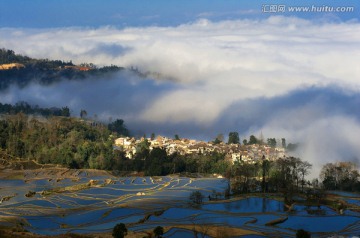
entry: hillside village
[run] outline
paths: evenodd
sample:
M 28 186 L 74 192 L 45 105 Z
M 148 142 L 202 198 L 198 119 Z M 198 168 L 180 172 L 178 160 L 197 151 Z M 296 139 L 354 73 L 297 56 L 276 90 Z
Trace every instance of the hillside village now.
M 4 70 L 17 69 L 25 68 L 25 65 L 24 64 L 16 63 L 10 63 L 8 64 L 0 64 L 0 70 Z
M 66 65 L 64 66 L 59 66 L 55 68 L 53 68 L 51 69 L 60 70 L 69 69 L 77 71 L 89 71 L 95 68 L 85 65 Z M 20 69 L 25 68 L 27 67 L 23 64 L 19 63 L 9 63 L 7 64 L 0 64 L 0 70 L 5 70 Z
M 127 158 L 132 159 L 135 157 L 137 149 L 137 145 L 145 140 L 148 140 L 150 151 L 157 147 L 165 149 L 168 155 L 172 154 L 176 152 L 182 155 L 201 154 L 206 155 L 215 152 L 225 154 L 225 159 L 233 162 L 238 161 L 242 161 L 248 163 L 255 163 L 263 158 L 263 155 L 268 161 L 273 161 L 279 158 L 286 156 L 286 152 L 285 148 L 279 147 L 272 147 L 265 144 L 239 145 L 241 144 L 227 144 L 223 142 L 217 144 L 212 142 L 206 142 L 183 138 L 178 140 L 160 136 L 156 138 L 143 138 L 139 139 L 127 137 L 120 137 L 115 140 L 115 148 L 124 151 Z

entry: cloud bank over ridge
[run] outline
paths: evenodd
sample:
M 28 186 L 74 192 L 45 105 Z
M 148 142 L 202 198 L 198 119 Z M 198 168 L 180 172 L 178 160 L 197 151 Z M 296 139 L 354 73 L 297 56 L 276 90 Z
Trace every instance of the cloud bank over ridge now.
M 111 116 L 125 118 L 132 130 L 147 133 L 155 132 L 170 135 L 176 133 L 185 136 L 212 139 L 219 133 L 238 131 L 245 136 L 262 132 L 267 137 L 285 137 L 290 141 L 303 143 L 303 158 L 312 161 L 334 161 L 341 156 L 357 161 L 360 145 L 355 136 L 360 130 L 360 114 L 358 110 L 360 102 L 360 71 L 357 63 L 360 58 L 360 24 L 356 22 L 317 22 L 296 18 L 277 16 L 262 20 L 239 20 L 212 22 L 205 19 L 173 27 L 145 27 L 118 29 L 111 27 L 87 28 L 26 29 L 0 28 L 0 45 L 32 57 L 71 60 L 76 63 L 91 62 L 100 65 L 114 64 L 129 67 L 134 67 L 150 75 L 145 79 L 125 72 L 111 79 L 83 82 L 64 82 L 49 87 L 32 85 L 24 89 L 12 88 L 6 92 L 0 92 L 2 100 L 13 103 L 19 100 L 25 100 L 39 104 L 68 105 L 76 111 L 84 107 L 103 118 Z

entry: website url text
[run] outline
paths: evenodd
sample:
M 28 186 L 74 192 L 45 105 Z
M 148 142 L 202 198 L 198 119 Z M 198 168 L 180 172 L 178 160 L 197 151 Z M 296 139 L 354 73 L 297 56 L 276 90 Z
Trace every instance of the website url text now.
M 265 13 L 275 13 L 296 12 L 338 12 L 343 13 L 350 12 L 354 12 L 355 8 L 352 6 L 330 6 L 324 5 L 318 6 L 314 5 L 310 6 L 290 6 L 278 4 L 265 4 L 263 5 L 262 6 L 262 12 Z

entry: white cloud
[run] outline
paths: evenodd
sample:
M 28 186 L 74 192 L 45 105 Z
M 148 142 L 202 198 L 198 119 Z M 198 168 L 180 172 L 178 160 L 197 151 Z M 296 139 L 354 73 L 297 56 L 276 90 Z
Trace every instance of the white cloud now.
M 101 65 L 114 64 L 137 67 L 144 72 L 155 72 L 163 75 L 162 79 L 167 78 L 186 86 L 160 97 L 152 106 L 142 113 L 141 117 L 148 120 L 165 121 L 169 119 L 179 121 L 194 120 L 200 123 L 214 121 L 225 108 L 234 101 L 247 98 L 270 97 L 283 94 L 303 86 L 325 86 L 331 84 L 339 84 L 358 91 L 360 71 L 357 63 L 360 56 L 360 23 L 317 23 L 297 18 L 271 17 L 265 20 L 241 20 L 214 22 L 203 19 L 196 22 L 175 27 L 156 27 L 119 29 L 108 27 L 94 29 L 88 28 L 73 28 L 36 30 L 18 29 L 0 29 L 0 44 L 21 53 L 37 57 L 72 60 L 78 63 L 91 62 Z M 101 50 L 105 44 L 130 49 L 117 55 Z M 180 112 L 187 113 L 179 117 Z M 175 104 L 180 110 L 174 109 Z
M 358 138 L 360 131 L 360 124 L 355 118 L 347 116 L 321 116 L 323 112 L 317 112 L 316 107 L 306 106 L 300 111 L 292 111 L 285 113 L 288 115 L 280 115 L 260 130 L 266 135 L 278 138 L 286 138 L 290 141 L 295 141 L 300 142 L 300 148 L 296 151 L 294 155 L 306 160 L 313 164 L 313 169 L 311 175 L 314 178 L 318 177 L 321 169 L 323 165 L 330 162 L 347 161 L 356 162 L 359 166 L 360 160 L 360 150 Z
M 51 87 L 30 86 L 27 91 L 13 88 L 1 96 L 5 101 L 12 102 L 19 98 L 26 99 L 33 98 L 38 103 L 45 98 L 50 103 L 61 102 L 78 109 L 90 107 L 100 115 L 118 115 L 129 121 L 135 121 L 137 125 L 152 125 L 157 128 L 174 125 L 192 125 L 192 128 L 201 128 L 203 134 L 214 135 L 232 130 L 237 130 L 236 126 L 250 128 L 247 134 L 256 133 L 262 130 L 266 137 L 285 137 L 292 141 L 303 142 L 303 156 L 319 168 L 323 161 L 332 161 L 351 158 L 358 154 L 360 146 L 355 137 L 360 133 L 360 126 L 357 120 L 360 116 L 353 107 L 358 102 L 356 98 L 350 103 L 343 100 L 336 113 L 332 112 L 333 101 L 303 98 L 305 105 L 290 107 L 285 105 L 300 99 L 291 97 L 294 91 L 312 88 L 325 88 L 333 87 L 338 89 L 338 95 L 358 95 L 360 90 L 360 70 L 358 63 L 360 56 L 360 22 L 323 22 L 319 23 L 302 19 L 276 16 L 263 20 L 239 20 L 214 22 L 204 19 L 195 22 L 174 27 L 154 27 L 117 29 L 112 27 L 91 28 L 35 29 L 0 29 L 0 45 L 33 57 L 72 60 L 77 63 L 90 62 L 100 65 L 116 64 L 123 66 L 134 66 L 143 72 L 159 73 L 161 77 L 156 77 L 156 82 L 142 81 L 136 77 L 127 82 L 122 74 L 118 79 L 104 80 L 84 86 L 79 82 L 63 83 Z M 268 108 L 262 104 L 278 98 L 285 101 L 269 105 L 275 108 Z M 349 110 L 340 111 L 342 107 Z M 225 113 L 234 118 L 229 119 Z M 196 133 L 196 129 L 188 131 Z

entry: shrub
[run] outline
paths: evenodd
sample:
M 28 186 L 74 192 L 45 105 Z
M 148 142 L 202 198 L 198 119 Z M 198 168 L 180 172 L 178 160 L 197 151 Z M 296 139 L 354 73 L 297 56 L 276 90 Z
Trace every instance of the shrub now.
M 113 229 L 112 236 L 115 238 L 124 238 L 127 234 L 127 229 L 124 223 L 118 223 Z
M 153 231 L 156 238 L 161 238 L 164 233 L 164 231 L 163 227 L 159 226 L 157 226 Z
M 196 205 L 201 205 L 203 201 L 203 196 L 201 192 L 197 190 L 197 191 L 192 192 L 190 195 L 190 197 L 189 197 L 191 202 Z
M 300 230 L 297 230 L 296 234 L 296 238 L 311 238 L 311 234 L 308 232 L 302 229 L 298 229 Z

